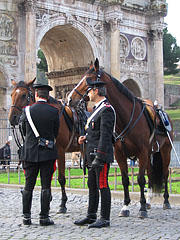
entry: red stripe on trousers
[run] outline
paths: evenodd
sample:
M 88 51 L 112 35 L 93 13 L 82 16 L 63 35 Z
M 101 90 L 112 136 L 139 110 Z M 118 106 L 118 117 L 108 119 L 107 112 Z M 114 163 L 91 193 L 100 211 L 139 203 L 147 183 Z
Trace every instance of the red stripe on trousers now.
M 107 182 L 107 163 L 105 163 L 103 168 L 100 173 L 99 180 L 99 187 L 100 189 L 105 188 L 107 188 L 108 187 Z

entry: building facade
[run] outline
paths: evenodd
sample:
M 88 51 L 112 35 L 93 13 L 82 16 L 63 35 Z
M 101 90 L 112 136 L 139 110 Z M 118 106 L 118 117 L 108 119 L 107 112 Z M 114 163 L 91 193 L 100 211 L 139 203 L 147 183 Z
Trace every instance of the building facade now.
M 74 85 L 78 83 L 82 75 L 87 69 L 90 63 L 97 57 L 104 70 L 112 75 L 127 86 L 135 95 L 144 98 L 148 98 L 154 101 L 156 99 L 162 105 L 164 105 L 163 62 L 163 51 L 162 36 L 164 25 L 164 18 L 167 13 L 167 5 L 166 0 L 54 0 L 2 0 L 0 3 L 0 110 L 6 112 L 11 104 L 10 94 L 12 89 L 11 82 L 12 79 L 16 81 L 33 79 L 36 75 L 37 52 L 40 47 L 46 58 L 48 65 L 48 73 L 47 73 L 49 84 L 54 88 L 53 95 L 58 98 L 65 98 Z

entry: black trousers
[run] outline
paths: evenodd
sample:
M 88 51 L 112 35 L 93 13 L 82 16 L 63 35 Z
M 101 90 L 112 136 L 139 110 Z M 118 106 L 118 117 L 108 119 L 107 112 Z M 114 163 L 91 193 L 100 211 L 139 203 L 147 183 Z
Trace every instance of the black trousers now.
M 49 189 L 51 188 L 51 184 L 52 176 L 55 170 L 55 160 L 47 160 L 49 161 L 37 162 L 28 162 L 26 161 L 22 163 L 25 174 L 25 188 L 23 188 L 27 191 L 33 191 L 36 181 L 38 174 L 40 171 L 40 175 L 42 190 Z
M 88 208 L 87 217 L 91 218 L 95 218 L 97 217 L 97 213 L 99 202 L 99 191 L 100 189 L 101 199 L 101 218 L 106 219 L 104 220 L 109 220 L 110 218 L 111 199 L 111 195 L 108 183 L 108 176 L 109 172 L 110 164 L 105 163 L 103 168 L 102 168 L 100 172 L 98 169 L 89 168 L 88 171 L 88 179 L 89 197 L 89 201 Z

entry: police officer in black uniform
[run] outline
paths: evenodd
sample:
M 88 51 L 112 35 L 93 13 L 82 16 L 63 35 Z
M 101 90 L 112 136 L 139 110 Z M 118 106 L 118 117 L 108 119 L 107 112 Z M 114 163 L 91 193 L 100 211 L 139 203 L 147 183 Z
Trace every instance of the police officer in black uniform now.
M 83 219 L 78 220 L 73 223 L 77 225 L 81 225 L 89 224 L 88 228 L 99 228 L 106 227 L 110 226 L 110 219 L 111 197 L 110 189 L 108 183 L 108 176 L 110 165 L 114 160 L 113 153 L 113 132 L 115 121 L 115 112 L 113 108 L 110 104 L 105 97 L 106 93 L 105 83 L 101 81 L 90 82 L 90 88 L 88 94 L 90 101 L 95 102 L 95 107 L 91 115 L 87 121 L 86 128 L 86 136 L 79 136 L 79 144 L 86 143 L 86 154 L 88 173 L 89 202 L 87 216 Z M 97 213 L 99 201 L 99 189 L 101 196 L 101 208 L 100 219 L 97 220 Z
M 38 174 L 40 171 L 41 185 L 42 186 L 41 193 L 41 201 L 40 224 L 41 226 L 45 226 L 55 224 L 49 217 L 49 212 L 51 197 L 51 182 L 52 176 L 54 171 L 55 161 L 58 157 L 58 153 L 55 144 L 55 139 L 58 135 L 59 123 L 59 110 L 47 103 L 49 96 L 49 91 L 53 91 L 52 90 L 51 86 L 38 84 L 34 85 L 35 91 L 35 97 L 36 103 L 35 103 L 29 107 L 30 113 L 31 118 L 40 137 L 36 137 L 31 125 L 28 120 L 26 111 L 23 112 L 21 119 L 21 125 L 25 139 L 22 149 L 20 157 L 25 173 L 25 186 L 22 192 L 23 212 L 23 221 L 24 225 L 31 225 L 31 211 L 32 195 Z

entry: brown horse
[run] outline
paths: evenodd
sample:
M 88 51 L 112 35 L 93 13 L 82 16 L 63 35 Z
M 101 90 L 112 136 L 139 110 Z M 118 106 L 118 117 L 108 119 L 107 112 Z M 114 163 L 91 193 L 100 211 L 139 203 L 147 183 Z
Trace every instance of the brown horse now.
M 59 213 L 65 213 L 67 209 L 66 207 L 67 197 L 65 189 L 65 185 L 66 181 L 65 176 L 65 152 L 73 152 L 80 151 L 80 147 L 78 143 L 74 146 L 70 143 L 75 141 L 71 141 L 72 139 L 72 135 L 74 135 L 69 129 L 65 120 L 64 113 L 63 115 L 64 110 L 64 106 L 59 102 L 54 99 L 51 98 L 51 104 L 52 104 L 59 109 L 60 117 L 60 125 L 59 132 L 58 136 L 56 140 L 56 145 L 58 150 L 59 158 L 57 159 L 58 167 L 58 180 L 60 184 L 62 192 L 62 196 L 61 201 Z M 12 105 L 10 109 L 9 116 L 9 120 L 12 126 L 18 125 L 19 121 L 22 111 L 23 107 L 32 104 L 35 100 L 34 96 L 35 94 L 33 86 L 35 79 L 27 82 L 20 81 L 22 82 L 17 83 L 14 81 L 12 81 L 14 88 L 11 94 L 12 101 Z M 76 133 L 75 135 L 76 139 L 78 139 L 78 135 Z
M 121 170 L 122 178 L 122 182 L 124 190 L 124 205 L 119 216 L 129 216 L 128 206 L 130 202 L 129 189 L 128 191 L 129 182 L 127 158 L 137 158 L 139 161 L 139 166 L 138 183 L 140 187 L 140 203 L 141 205 L 139 213 L 139 217 L 143 218 L 147 216 L 147 207 L 144 193 L 145 181 L 145 171 L 147 170 L 149 181 L 149 187 L 153 187 L 156 186 L 156 190 L 160 190 L 162 186 L 162 181 L 163 179 L 165 184 L 164 201 L 164 208 L 171 208 L 168 199 L 169 195 L 167 186 L 168 174 L 169 173 L 168 168 L 170 161 L 171 145 L 166 134 L 160 135 L 155 134 L 155 125 L 160 121 L 156 115 L 156 112 L 152 103 L 148 105 L 153 118 L 149 117 L 148 111 L 145 104 L 142 100 L 137 98 L 122 84 L 117 80 L 105 72 L 99 69 L 99 62 L 97 58 L 91 69 L 87 71 L 82 79 L 72 91 L 68 97 L 68 102 L 70 106 L 75 107 L 78 103 L 82 97 L 86 96 L 89 81 L 96 81 L 98 80 L 106 82 L 107 94 L 108 99 L 115 109 L 117 117 L 116 118 L 116 126 L 117 140 L 115 144 L 115 157 Z M 151 162 L 155 162 L 152 167 Z M 152 171 L 154 166 L 156 171 Z M 170 133 L 172 139 L 172 130 Z

